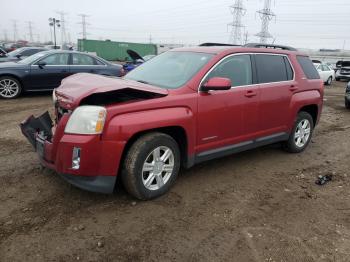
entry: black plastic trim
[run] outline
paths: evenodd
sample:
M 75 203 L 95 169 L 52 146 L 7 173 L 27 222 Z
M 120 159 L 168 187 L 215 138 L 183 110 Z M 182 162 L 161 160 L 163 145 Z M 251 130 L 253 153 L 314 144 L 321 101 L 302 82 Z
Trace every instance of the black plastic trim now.
M 283 132 L 279 133 L 277 133 L 272 135 L 263 137 L 253 140 L 246 141 L 241 143 L 231 145 L 215 149 L 202 152 L 196 155 L 194 160 L 195 164 L 203 162 L 209 160 L 222 157 L 236 153 L 256 148 L 258 147 L 275 143 L 288 140 L 290 134 Z

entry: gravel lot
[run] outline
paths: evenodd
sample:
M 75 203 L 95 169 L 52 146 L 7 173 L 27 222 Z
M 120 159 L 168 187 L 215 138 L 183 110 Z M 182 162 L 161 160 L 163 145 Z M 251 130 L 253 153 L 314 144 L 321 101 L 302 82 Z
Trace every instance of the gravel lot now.
M 276 145 L 262 148 L 201 164 L 189 170 L 182 171 L 174 188 L 166 195 L 156 200 L 145 202 L 135 201 L 119 186 L 116 193 L 108 196 L 86 192 L 72 187 L 50 171 L 39 167 L 37 156 L 19 131 L 18 123 L 31 114 L 38 114 L 51 107 L 51 98 L 49 94 L 31 95 L 10 101 L 0 100 L 0 235 L 0 261 L 197 261 L 350 261 L 350 135 L 350 112 L 344 108 L 344 82 L 338 82 L 326 88 L 325 105 L 321 121 L 314 134 L 313 141 L 304 153 L 295 155 L 286 153 Z M 334 173 L 334 180 L 323 186 L 314 185 L 317 175 Z

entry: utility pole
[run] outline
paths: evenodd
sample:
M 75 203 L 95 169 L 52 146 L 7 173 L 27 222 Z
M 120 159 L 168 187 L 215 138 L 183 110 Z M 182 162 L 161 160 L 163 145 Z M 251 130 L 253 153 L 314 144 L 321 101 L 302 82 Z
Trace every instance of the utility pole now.
M 54 49 L 57 49 L 56 32 L 56 27 L 58 27 L 59 29 L 60 25 L 60 20 L 59 20 L 55 18 L 49 18 L 49 23 L 50 27 L 53 27 L 54 37 Z
M 33 28 L 32 23 L 33 25 L 32 21 L 27 21 L 29 33 L 29 40 L 32 44 L 34 42 L 33 33 Z
M 17 40 L 18 31 L 17 28 L 17 20 L 12 20 L 13 24 L 13 41 L 16 42 Z
M 248 42 L 248 35 L 249 35 L 247 30 L 244 34 L 244 44 L 247 44 Z
M 260 43 L 261 43 L 265 44 L 267 41 L 267 39 L 272 38 L 272 36 L 269 32 L 269 22 L 276 16 L 271 10 L 271 0 L 264 0 L 264 8 L 256 12 L 259 14 L 261 21 L 262 21 L 261 30 L 256 36 L 260 37 Z
M 152 43 L 152 35 L 150 33 L 149 39 L 149 43 Z
M 4 37 L 4 41 L 7 42 L 8 40 L 7 30 L 5 30 L 7 29 L 3 30 Z
M 62 11 L 56 11 L 56 13 L 60 15 L 61 32 L 61 45 L 64 45 L 67 41 L 66 24 L 65 15 L 69 14 Z
M 233 22 L 227 25 L 231 27 L 232 27 L 229 42 L 235 44 L 242 44 L 242 33 L 241 29 L 245 26 L 242 25 L 242 16 L 244 16 L 246 12 L 246 10 L 243 6 L 243 0 L 235 0 L 235 4 L 230 6 L 231 13 L 233 16 Z
M 82 25 L 82 32 L 81 32 L 83 39 L 87 39 L 87 32 L 86 28 L 88 24 L 86 21 L 86 18 L 89 16 L 85 14 L 78 14 L 80 15 L 77 15 L 81 17 L 81 21 L 82 22 L 78 23 Z

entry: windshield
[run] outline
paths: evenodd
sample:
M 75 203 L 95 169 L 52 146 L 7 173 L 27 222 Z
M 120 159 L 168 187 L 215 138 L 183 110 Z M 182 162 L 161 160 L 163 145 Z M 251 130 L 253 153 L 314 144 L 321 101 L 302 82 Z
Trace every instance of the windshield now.
M 141 82 L 157 86 L 168 89 L 175 89 L 181 87 L 191 79 L 213 56 L 212 54 L 189 52 L 184 52 L 170 51 L 157 56 L 128 73 L 124 78 Z
M 37 53 L 28 57 L 23 59 L 23 60 L 17 62 L 17 63 L 22 64 L 30 64 L 40 58 L 46 55 L 48 53 L 46 52 L 40 52 L 38 53 Z
M 8 53 L 7 55 L 13 57 L 14 57 L 22 52 L 24 48 L 19 48 L 15 50 Z

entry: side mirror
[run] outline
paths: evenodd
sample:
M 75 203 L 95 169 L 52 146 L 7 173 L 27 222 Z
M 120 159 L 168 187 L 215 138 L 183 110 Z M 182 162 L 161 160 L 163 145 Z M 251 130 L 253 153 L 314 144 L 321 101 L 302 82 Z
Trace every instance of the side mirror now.
M 206 92 L 212 90 L 227 90 L 231 89 L 232 85 L 231 80 L 228 78 L 216 77 L 212 77 L 214 78 L 210 78 L 205 84 L 201 86 L 200 91 Z
M 40 67 L 39 68 L 43 69 L 44 66 L 46 66 L 46 63 L 41 61 L 36 64 Z
M 21 54 L 17 54 L 16 56 L 19 60 L 22 56 Z

